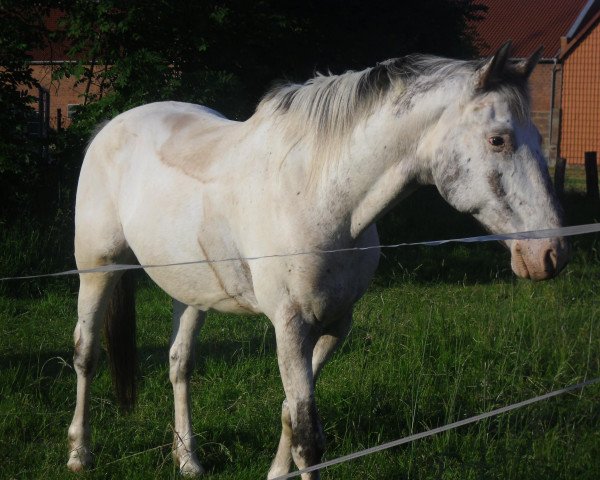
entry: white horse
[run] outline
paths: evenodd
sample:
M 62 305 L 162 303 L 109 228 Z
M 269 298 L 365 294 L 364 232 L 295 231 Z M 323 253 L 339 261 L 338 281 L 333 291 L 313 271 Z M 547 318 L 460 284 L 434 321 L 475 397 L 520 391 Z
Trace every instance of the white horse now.
M 203 106 L 172 102 L 149 104 L 121 114 L 107 124 L 91 142 L 82 167 L 77 194 L 75 252 L 78 267 L 83 269 L 114 263 L 166 264 L 192 260 L 240 258 L 235 261 L 146 269 L 149 276 L 174 299 L 174 323 L 170 351 L 170 378 L 174 392 L 174 457 L 183 475 L 197 475 L 204 471 L 196 455 L 191 421 L 189 383 L 195 339 L 209 308 L 224 312 L 266 314 L 274 325 L 280 372 L 285 393 L 281 415 L 282 433 L 268 479 L 287 473 L 294 462 L 299 469 L 317 464 L 325 448 L 314 396 L 315 382 L 325 362 L 349 331 L 354 303 L 364 294 L 378 264 L 379 250 L 293 256 L 247 261 L 244 257 L 377 245 L 378 239 L 375 223 L 380 216 L 421 184 L 434 184 L 453 208 L 470 213 L 491 232 L 502 233 L 561 227 L 561 214 L 540 149 L 540 136 L 529 117 L 527 79 L 539 58 L 539 53 L 521 64 L 508 64 L 508 43 L 487 61 L 462 61 L 415 55 L 387 61 L 363 71 L 316 77 L 301 85 L 284 85 L 269 92 L 246 122 L 234 122 Z M 80 274 L 78 321 L 74 333 L 78 399 L 68 434 L 70 449 L 68 467 L 77 472 L 90 466 L 89 386 L 98 358 L 100 329 L 105 322 L 119 400 L 126 406 L 134 402 L 135 311 L 122 272 Z M 539 280 L 555 276 L 566 263 L 568 246 L 563 238 L 506 241 L 517 276 Z M 303 480 L 319 478 L 318 471 L 302 474 Z

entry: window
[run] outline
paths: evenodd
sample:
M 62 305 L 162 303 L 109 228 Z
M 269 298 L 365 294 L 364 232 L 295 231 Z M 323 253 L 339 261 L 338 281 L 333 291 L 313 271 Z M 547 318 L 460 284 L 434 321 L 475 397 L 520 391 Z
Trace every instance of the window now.
M 80 105 L 81 104 L 68 104 L 67 107 L 67 118 L 71 119 L 71 120 L 75 118 L 78 112 Z

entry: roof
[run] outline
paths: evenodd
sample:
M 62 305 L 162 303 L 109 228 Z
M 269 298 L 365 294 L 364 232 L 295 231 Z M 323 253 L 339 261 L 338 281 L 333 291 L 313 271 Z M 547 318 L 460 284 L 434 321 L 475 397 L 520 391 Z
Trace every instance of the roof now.
M 563 60 L 574 51 L 578 44 L 589 34 L 591 30 L 597 27 L 600 23 L 600 8 L 598 8 L 595 14 L 591 18 L 589 22 L 582 27 L 577 29 L 573 38 L 569 37 L 567 42 L 563 44 L 562 43 L 560 56 L 561 60 Z M 590 16 L 588 15 L 586 19 Z
M 561 37 L 573 38 L 579 31 L 600 8 L 600 0 L 479 0 L 478 4 L 488 7 L 483 19 L 473 25 L 476 33 L 476 46 L 481 56 L 491 56 L 505 42 L 510 39 L 513 43 L 512 57 L 517 58 L 528 57 L 537 50 L 540 46 L 544 46 L 543 58 L 555 58 L 560 54 Z

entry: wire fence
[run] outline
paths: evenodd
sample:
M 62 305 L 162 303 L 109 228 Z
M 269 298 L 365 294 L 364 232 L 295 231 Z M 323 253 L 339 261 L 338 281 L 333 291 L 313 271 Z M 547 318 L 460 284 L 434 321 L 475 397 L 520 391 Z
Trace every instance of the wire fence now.
M 388 449 L 454 429 L 492 417 L 561 395 L 600 382 L 600 377 L 594 379 L 579 383 L 513 404 L 484 413 L 439 427 L 393 441 L 369 448 L 327 461 L 320 463 L 316 465 L 273 478 L 272 480 L 284 480 L 300 476 L 300 475 L 350 461 Z
M 384 245 L 380 244 L 362 247 L 352 247 L 322 250 L 313 250 L 283 253 L 276 253 L 252 256 L 194 260 L 185 261 L 162 264 L 110 264 L 88 269 L 75 269 L 51 273 L 0 278 L 0 282 L 15 280 L 25 280 L 83 274 L 108 272 L 143 269 L 165 268 L 170 267 L 243 261 L 247 262 L 268 259 L 313 255 L 322 255 L 358 251 L 364 251 L 380 249 L 392 249 L 413 246 L 438 246 L 453 243 L 482 243 L 495 241 L 518 240 L 529 240 L 580 235 L 600 232 L 600 223 L 592 223 L 573 226 L 538 230 L 458 238 L 417 242 L 409 242 Z
M 139 269 L 160 268 L 187 265 L 242 261 L 251 261 L 305 255 L 318 255 L 377 249 L 394 248 L 409 246 L 437 246 L 452 243 L 477 243 L 494 241 L 539 239 L 580 235 L 600 232 L 600 223 L 558 228 L 519 232 L 438 240 L 357 247 L 326 250 L 319 250 L 230 258 L 197 260 L 164 264 L 142 265 L 126 265 L 112 264 L 90 269 L 80 270 L 75 269 L 59 272 L 25 276 L 0 278 L 0 281 L 23 280 L 81 274 Z M 385 450 L 412 442 L 496 416 L 571 392 L 600 382 L 600 377 L 559 389 L 500 408 L 432 429 L 326 461 L 310 467 L 292 472 L 275 478 L 272 480 L 284 480 L 300 476 L 307 473 L 350 461 Z M 151 451 L 163 448 L 163 445 L 126 456 L 111 463 L 115 463 Z

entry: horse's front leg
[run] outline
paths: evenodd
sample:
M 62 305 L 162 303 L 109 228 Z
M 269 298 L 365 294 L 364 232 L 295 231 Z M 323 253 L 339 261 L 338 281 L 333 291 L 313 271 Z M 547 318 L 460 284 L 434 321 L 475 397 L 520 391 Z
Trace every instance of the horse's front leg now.
M 195 438 L 193 434 L 191 421 L 189 384 L 194 362 L 194 342 L 200 329 L 204 323 L 205 313 L 193 307 L 189 307 L 174 300 L 173 313 L 173 330 L 169 355 L 170 367 L 170 380 L 172 384 L 174 396 L 174 414 L 175 420 L 173 454 L 175 462 L 179 468 L 182 475 L 189 476 L 201 475 L 204 471 L 195 453 Z
M 352 317 L 351 312 L 336 322 L 330 325 L 323 331 L 314 348 L 312 357 L 313 389 L 316 384 L 317 378 L 323 367 L 348 334 L 351 325 Z M 275 478 L 289 472 L 292 464 L 292 429 L 291 418 L 287 400 L 283 400 L 281 418 L 282 426 L 282 430 L 277 452 L 270 469 L 268 478 Z
M 289 470 L 289 460 L 291 450 L 291 457 L 299 469 L 305 468 L 319 463 L 324 449 L 324 440 L 314 398 L 314 382 L 311 362 L 314 347 L 318 338 L 315 327 L 305 320 L 299 312 L 288 310 L 273 322 L 275 327 L 279 368 L 286 397 L 282 417 L 284 429 L 283 442 L 289 437 L 289 449 L 280 443 L 280 448 L 267 477 L 272 478 L 285 473 Z M 301 475 L 303 480 L 318 480 L 319 476 L 318 471 Z M 286 420 L 285 415 L 290 415 Z

